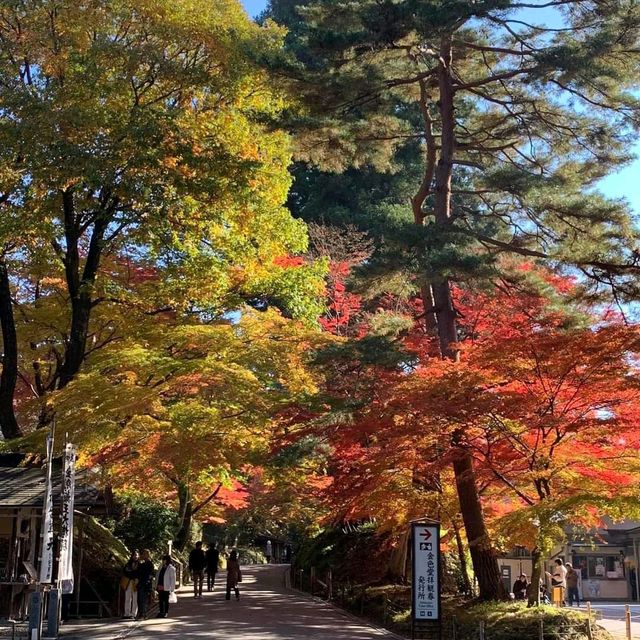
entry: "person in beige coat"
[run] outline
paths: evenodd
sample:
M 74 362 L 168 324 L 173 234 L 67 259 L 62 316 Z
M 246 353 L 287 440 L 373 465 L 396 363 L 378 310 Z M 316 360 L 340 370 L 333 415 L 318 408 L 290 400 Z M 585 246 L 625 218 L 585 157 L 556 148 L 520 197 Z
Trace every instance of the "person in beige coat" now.
M 231 600 L 231 590 L 235 590 L 236 599 L 239 600 L 240 596 L 238 585 L 242 580 L 242 576 L 238 559 L 238 555 L 236 550 L 232 550 L 227 561 L 227 572 L 226 595 L 226 600 Z

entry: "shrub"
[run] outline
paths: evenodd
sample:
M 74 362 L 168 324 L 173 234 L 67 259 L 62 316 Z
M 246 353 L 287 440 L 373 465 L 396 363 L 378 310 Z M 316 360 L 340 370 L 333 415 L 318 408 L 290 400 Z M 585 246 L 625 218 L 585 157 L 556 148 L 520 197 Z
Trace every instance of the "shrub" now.
M 529 608 L 523 603 L 490 603 L 478 605 L 465 609 L 458 609 L 455 613 L 458 626 L 457 640 L 476 640 L 480 620 L 485 622 L 485 640 L 538 640 L 540 636 L 540 622 L 542 621 L 544 640 L 588 640 L 587 625 L 587 616 L 581 612 L 549 606 Z M 607 640 L 611 637 L 607 632 L 592 625 L 594 639 Z
M 130 550 L 147 548 L 153 552 L 166 552 L 166 545 L 169 540 L 173 540 L 177 529 L 176 514 L 174 510 L 161 503 L 148 498 L 133 495 L 129 495 L 120 500 L 122 515 L 113 526 L 114 535 L 121 539 Z

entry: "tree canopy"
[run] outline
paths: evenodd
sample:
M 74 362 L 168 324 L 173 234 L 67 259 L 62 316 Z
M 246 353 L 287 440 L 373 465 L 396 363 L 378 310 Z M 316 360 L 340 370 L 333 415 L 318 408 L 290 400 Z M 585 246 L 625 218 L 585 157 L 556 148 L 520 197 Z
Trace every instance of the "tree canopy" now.
M 629 162 L 640 124 L 638 99 L 640 8 L 632 1 L 404 0 L 274 0 L 258 22 L 251 21 L 237 1 L 100 0 L 90 3 L 12 0 L 0 6 L 0 424 L 5 446 L 38 451 L 55 420 L 80 447 L 80 463 L 99 470 L 102 483 L 156 518 L 150 498 L 171 505 L 177 514 L 176 546 L 185 547 L 194 520 L 220 523 L 235 518 L 244 528 L 282 533 L 365 522 L 402 551 L 408 521 L 426 514 L 445 523 L 444 544 L 457 549 L 464 575 L 468 548 L 482 600 L 504 597 L 496 553 L 512 544 L 529 544 L 538 573 L 542 556 L 564 535 L 566 525 L 594 528 L 605 514 L 616 519 L 638 512 L 638 332 L 634 314 L 639 275 L 637 222 L 627 203 L 601 194 L 598 181 Z M 549 24 L 550 11 L 562 27 Z

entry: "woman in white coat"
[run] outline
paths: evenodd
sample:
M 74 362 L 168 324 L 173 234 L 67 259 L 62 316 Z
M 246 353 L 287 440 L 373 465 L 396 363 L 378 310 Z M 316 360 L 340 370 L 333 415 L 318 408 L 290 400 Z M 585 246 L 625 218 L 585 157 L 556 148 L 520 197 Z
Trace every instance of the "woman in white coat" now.
M 176 571 L 170 555 L 163 556 L 163 562 L 158 572 L 156 588 L 159 598 L 159 617 L 166 618 L 168 614 L 169 606 L 169 601 L 171 593 L 175 591 L 176 585 Z

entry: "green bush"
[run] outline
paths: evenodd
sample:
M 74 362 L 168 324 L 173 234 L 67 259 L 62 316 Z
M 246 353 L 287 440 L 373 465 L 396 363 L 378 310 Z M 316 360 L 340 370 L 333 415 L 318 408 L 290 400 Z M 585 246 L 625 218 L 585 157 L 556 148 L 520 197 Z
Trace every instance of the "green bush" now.
M 238 551 L 240 563 L 244 565 L 257 564 L 266 564 L 266 557 L 261 549 L 254 547 L 238 547 Z
M 441 640 L 479 640 L 480 621 L 484 622 L 485 640 L 540 640 L 540 620 L 542 623 L 544 640 L 588 640 L 586 615 L 582 612 L 548 606 L 528 609 L 523 602 L 473 604 L 459 599 L 444 598 L 442 602 L 443 623 Z M 410 587 L 399 585 L 378 585 L 353 590 L 344 594 L 335 594 L 340 604 L 354 613 L 408 637 L 411 633 Z M 613 640 L 608 632 L 592 623 L 592 640 Z M 424 637 L 419 632 L 416 637 Z
M 327 528 L 314 537 L 305 541 L 297 551 L 295 558 L 295 570 L 303 569 L 308 572 L 311 567 L 315 567 L 317 576 L 324 575 L 331 568 L 335 582 L 344 582 L 365 584 L 380 581 L 386 572 L 389 549 L 384 538 L 376 535 L 376 526 L 372 523 L 367 522 L 347 527 Z
M 146 548 L 153 552 L 159 553 L 166 552 L 167 541 L 173 540 L 177 529 L 176 514 L 174 510 L 157 501 L 133 495 L 129 495 L 120 500 L 121 516 L 113 526 L 114 535 L 124 542 L 130 550 Z
M 445 601 L 443 608 L 443 640 L 448 640 L 454 637 L 458 640 L 478 640 L 481 620 L 485 623 L 485 640 L 539 640 L 541 620 L 544 640 L 588 640 L 587 625 L 587 616 L 582 612 L 548 606 L 541 606 L 537 608 L 527 608 L 524 603 L 489 603 L 466 607 Z M 410 630 L 410 611 L 406 610 L 392 618 L 393 627 L 406 633 Z M 611 634 L 592 623 L 592 640 L 612 640 Z
M 458 640 L 477 640 L 480 620 L 485 622 L 485 640 L 538 640 L 540 636 L 540 623 L 542 622 L 543 633 L 545 640 L 588 640 L 587 625 L 587 616 L 581 612 L 549 606 L 542 606 L 535 608 L 529 608 L 523 603 L 493 603 L 481 604 L 466 608 L 459 608 L 455 610 Z M 593 638 L 597 640 L 608 640 L 612 637 L 605 631 L 592 624 Z

